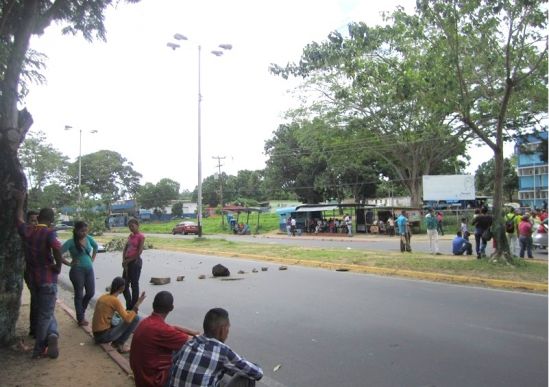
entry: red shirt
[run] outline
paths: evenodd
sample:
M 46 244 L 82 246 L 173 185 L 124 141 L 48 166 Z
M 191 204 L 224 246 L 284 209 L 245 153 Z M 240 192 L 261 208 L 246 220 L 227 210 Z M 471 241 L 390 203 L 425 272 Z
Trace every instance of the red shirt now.
M 130 357 L 130 365 L 133 371 L 136 387 L 149 387 L 147 386 L 159 387 L 163 386 L 167 380 L 172 362 L 172 353 L 180 349 L 189 338 L 189 336 L 165 322 L 161 316 L 153 312 L 150 316 L 141 321 L 134 332 L 131 344 Z
M 532 232 L 532 224 L 528 221 L 523 220 L 523 221 L 520 222 L 518 227 L 519 235 L 522 236 L 527 236 L 527 237 L 531 236 Z

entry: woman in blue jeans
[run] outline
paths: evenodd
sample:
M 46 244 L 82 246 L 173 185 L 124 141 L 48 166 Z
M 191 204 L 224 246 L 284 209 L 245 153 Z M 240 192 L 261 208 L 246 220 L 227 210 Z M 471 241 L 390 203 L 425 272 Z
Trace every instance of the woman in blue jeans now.
M 66 241 L 62 247 L 62 253 L 69 252 L 71 257 L 70 262 L 64 259 L 64 263 L 71 266 L 69 276 L 74 288 L 74 301 L 77 320 L 79 326 L 86 326 L 89 324 L 85 317 L 85 312 L 89 302 L 95 294 L 95 280 L 93 268 L 93 264 L 99 247 L 92 237 L 88 235 L 88 225 L 82 221 L 77 221 L 74 226 L 73 233 L 73 238 Z

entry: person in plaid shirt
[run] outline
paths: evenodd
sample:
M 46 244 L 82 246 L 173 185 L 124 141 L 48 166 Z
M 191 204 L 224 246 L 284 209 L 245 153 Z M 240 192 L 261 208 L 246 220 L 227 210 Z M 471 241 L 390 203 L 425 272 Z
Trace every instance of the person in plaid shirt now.
M 207 312 L 203 324 L 204 334 L 195 337 L 186 343 L 173 357 L 168 386 L 179 387 L 201 386 L 228 387 L 255 387 L 255 382 L 263 377 L 263 372 L 261 368 L 238 355 L 224 343 L 228 336 L 230 325 L 228 312 L 221 308 L 214 308 Z M 230 379 L 227 375 L 224 379 L 225 374 L 233 376 Z

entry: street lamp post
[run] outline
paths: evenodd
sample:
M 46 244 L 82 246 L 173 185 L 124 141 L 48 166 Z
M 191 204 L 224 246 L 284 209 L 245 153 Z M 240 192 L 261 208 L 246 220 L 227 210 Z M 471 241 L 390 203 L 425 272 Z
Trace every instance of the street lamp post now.
M 202 237 L 202 180 L 201 145 L 201 104 L 202 100 L 201 87 L 201 52 L 202 48 L 201 44 L 197 44 L 198 52 L 198 126 L 198 155 L 197 153 L 198 160 L 197 165 L 198 163 L 197 209 L 198 236 Z M 182 34 L 177 33 L 173 35 L 175 40 L 188 40 L 188 38 Z M 232 49 L 232 44 L 221 44 L 217 47 L 223 50 L 228 50 Z M 170 42 L 166 45 L 174 50 L 181 46 L 177 43 Z M 220 50 L 212 50 L 211 53 L 216 56 L 222 56 L 224 52 Z
M 81 161 L 82 153 L 82 130 L 83 129 L 79 128 L 79 155 L 78 176 L 78 202 L 80 205 L 82 199 L 81 186 L 82 165 Z M 69 125 L 65 125 L 65 130 L 69 130 L 73 129 L 73 127 Z M 89 133 L 96 133 L 99 131 L 95 130 L 90 130 Z

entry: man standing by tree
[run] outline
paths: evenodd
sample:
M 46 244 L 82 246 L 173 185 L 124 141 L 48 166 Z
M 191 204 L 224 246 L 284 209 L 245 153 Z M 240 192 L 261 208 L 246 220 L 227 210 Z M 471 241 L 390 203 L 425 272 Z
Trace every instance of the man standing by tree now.
M 34 300 L 36 307 L 35 344 L 33 351 L 33 358 L 40 358 L 46 355 L 51 358 L 56 359 L 59 353 L 58 344 L 59 333 L 57 327 L 57 323 L 54 315 L 57 291 L 57 277 L 61 270 L 62 263 L 61 244 L 55 232 L 50 227 L 54 220 L 54 211 L 50 208 L 42 208 L 38 215 L 38 222 L 36 226 L 25 223 L 23 207 L 25 196 L 24 192 L 16 191 L 15 196 L 17 201 L 16 214 L 16 219 L 18 231 L 24 242 L 25 256 L 27 260 L 28 279 L 28 285 L 34 295 Z
M 427 234 L 429 238 L 430 250 L 432 254 L 440 255 L 438 245 L 438 230 L 437 232 L 438 225 L 438 221 L 436 217 L 432 208 L 430 208 L 425 218 L 425 222 L 427 230 Z

